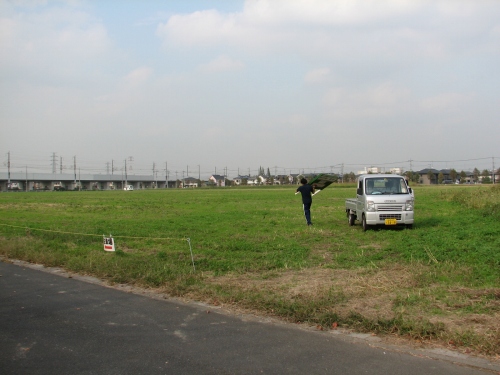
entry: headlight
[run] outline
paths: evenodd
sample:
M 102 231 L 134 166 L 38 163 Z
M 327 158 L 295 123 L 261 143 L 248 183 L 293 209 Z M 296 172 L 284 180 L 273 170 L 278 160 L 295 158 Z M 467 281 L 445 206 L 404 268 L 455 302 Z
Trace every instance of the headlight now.
M 370 212 L 374 212 L 375 210 L 375 205 L 373 201 L 366 201 L 366 210 Z
M 408 211 L 413 211 L 414 201 L 412 200 L 407 200 L 405 206 L 405 210 Z

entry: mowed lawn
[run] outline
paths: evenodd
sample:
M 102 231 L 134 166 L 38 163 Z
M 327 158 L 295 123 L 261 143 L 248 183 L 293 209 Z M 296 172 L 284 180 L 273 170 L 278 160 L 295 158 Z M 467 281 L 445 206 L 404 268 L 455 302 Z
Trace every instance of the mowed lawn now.
M 266 187 L 78 192 L 0 193 L 0 255 L 96 276 L 114 283 L 130 283 L 183 297 L 275 316 L 294 322 L 306 322 L 324 329 L 346 328 L 386 335 L 396 335 L 422 341 L 438 342 L 458 350 L 470 350 L 491 355 L 500 354 L 500 189 L 496 186 L 415 186 L 415 222 L 413 230 L 383 227 L 363 232 L 359 223 L 349 228 L 344 209 L 344 199 L 355 197 L 355 185 L 334 185 L 314 196 L 312 208 L 313 227 L 306 227 L 300 196 L 294 194 L 296 187 Z M 116 240 L 116 253 L 103 251 L 102 236 L 111 234 Z

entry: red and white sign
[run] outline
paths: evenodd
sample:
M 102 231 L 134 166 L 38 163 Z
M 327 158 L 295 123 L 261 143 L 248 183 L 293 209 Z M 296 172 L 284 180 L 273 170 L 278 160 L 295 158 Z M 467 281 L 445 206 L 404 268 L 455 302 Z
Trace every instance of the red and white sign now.
M 104 250 L 107 251 L 115 252 L 115 247 L 114 240 L 112 237 L 106 238 L 105 236 L 103 239 L 104 246 Z

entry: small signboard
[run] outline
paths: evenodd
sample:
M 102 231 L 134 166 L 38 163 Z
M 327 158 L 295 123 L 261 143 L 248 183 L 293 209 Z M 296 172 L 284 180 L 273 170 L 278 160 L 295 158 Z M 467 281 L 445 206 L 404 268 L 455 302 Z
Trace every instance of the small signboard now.
M 104 237 L 103 235 L 104 250 L 107 251 L 114 252 L 115 250 L 115 246 L 114 239 L 113 239 L 110 234 L 110 237 Z

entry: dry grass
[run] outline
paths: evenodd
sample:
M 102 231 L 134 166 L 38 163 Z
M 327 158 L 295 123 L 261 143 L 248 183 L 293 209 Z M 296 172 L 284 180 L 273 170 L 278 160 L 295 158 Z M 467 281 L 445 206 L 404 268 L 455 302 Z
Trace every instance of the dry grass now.
M 267 274 L 239 274 L 219 276 L 204 274 L 204 282 L 209 285 L 237 290 L 246 295 L 256 292 L 275 295 L 290 303 L 297 300 L 311 301 L 320 300 L 330 293 L 339 293 L 339 302 L 327 308 L 330 312 L 336 314 L 340 319 L 347 318 L 354 313 L 368 320 L 376 321 L 396 319 L 399 315 L 411 321 L 427 322 L 444 328 L 437 339 L 419 338 L 418 334 L 411 337 L 413 344 L 425 342 L 429 345 L 442 345 L 452 349 L 461 349 L 465 352 L 486 353 L 497 357 L 500 343 L 500 289 L 481 290 L 430 285 L 421 286 L 421 276 L 429 271 L 429 266 L 424 264 L 403 265 L 391 264 L 381 268 L 368 268 L 352 270 L 336 270 L 325 268 L 313 268 L 296 271 L 271 272 Z M 252 313 L 262 314 L 264 310 L 249 307 Z M 221 304 L 219 300 L 210 299 L 206 302 Z M 484 314 L 479 311 L 485 309 Z

